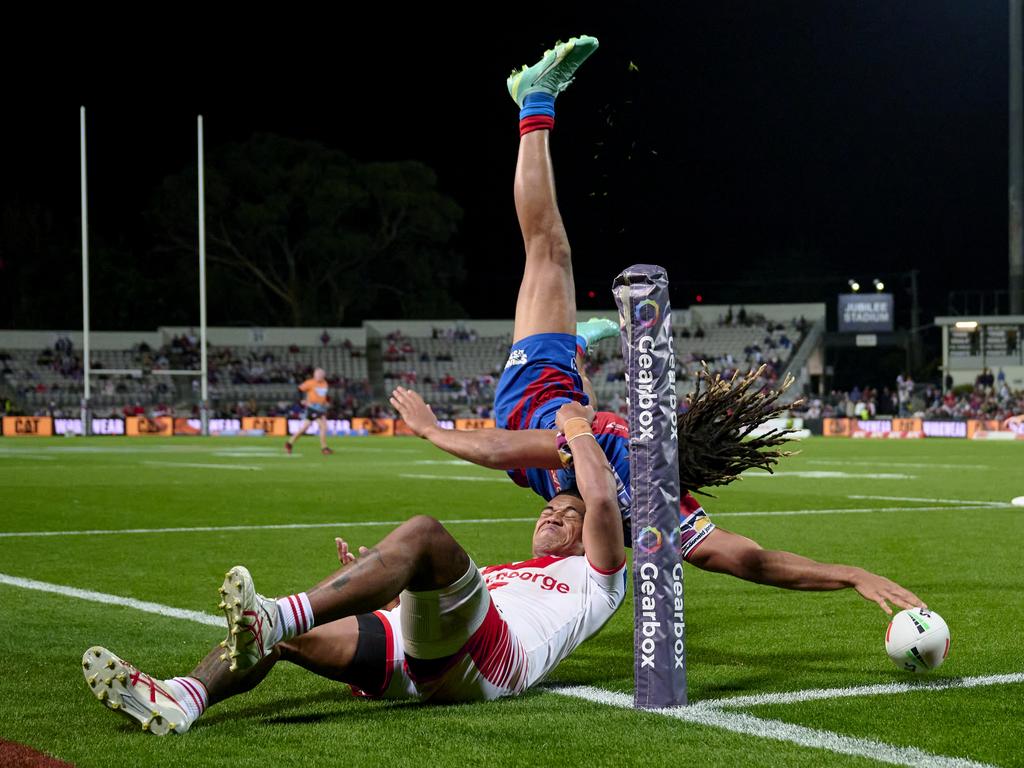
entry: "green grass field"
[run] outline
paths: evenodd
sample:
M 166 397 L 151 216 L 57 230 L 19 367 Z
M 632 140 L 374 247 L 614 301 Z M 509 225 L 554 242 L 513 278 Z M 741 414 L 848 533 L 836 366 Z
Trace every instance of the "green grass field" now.
M 156 677 L 184 674 L 224 633 L 217 627 L 0 583 L 0 736 L 81 766 L 347 765 L 451 765 L 849 766 L 899 762 L 927 765 L 1024 765 L 1024 678 L 971 687 L 754 702 L 739 707 L 712 707 L 683 719 L 566 696 L 547 688 L 588 686 L 619 694 L 632 691 L 632 616 L 630 599 L 602 632 L 560 667 L 544 687 L 516 700 L 448 707 L 366 702 L 354 699 L 346 688 L 282 663 L 256 691 L 214 707 L 184 737 L 154 738 L 100 705 L 84 683 L 79 658 L 88 645 L 104 644 Z M 321 457 L 314 438 L 303 439 L 291 459 L 267 439 L 0 439 L 0 574 L 127 597 L 214 614 L 222 573 L 234 563 L 246 563 L 265 594 L 292 592 L 312 585 L 336 566 L 333 536 L 368 545 L 414 513 L 442 518 L 479 564 L 526 558 L 538 500 L 497 473 L 463 464 L 413 438 L 353 438 L 334 441 L 336 456 Z M 952 649 L 945 666 L 926 677 L 902 674 L 884 654 L 885 614 L 853 593 L 787 593 L 688 568 L 686 579 L 689 687 L 694 702 L 768 693 L 907 682 L 920 683 L 1022 673 L 1024 511 L 1006 502 L 1024 493 L 1024 443 L 971 443 L 964 441 L 864 441 L 812 439 L 772 477 L 747 477 L 706 502 L 712 520 L 762 543 L 827 561 L 857 564 L 887 575 L 920 594 L 951 625 Z M 231 526 L 245 530 L 113 533 L 94 531 Z M 12 532 L 74 532 L 80 535 L 10 536 Z M 270 529 L 256 526 L 319 523 L 325 527 Z

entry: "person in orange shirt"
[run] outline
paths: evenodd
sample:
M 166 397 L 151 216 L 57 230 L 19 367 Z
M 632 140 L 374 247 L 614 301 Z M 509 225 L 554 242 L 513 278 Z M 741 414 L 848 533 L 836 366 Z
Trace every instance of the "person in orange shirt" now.
M 285 447 L 287 453 L 291 455 L 294 442 L 308 430 L 314 421 L 318 422 L 321 448 L 321 453 L 325 455 L 333 454 L 333 450 L 326 445 L 327 419 L 327 412 L 329 385 L 326 379 L 325 371 L 321 368 L 316 368 L 312 377 L 304 382 L 297 388 L 305 394 L 302 403 L 306 408 L 305 418 L 299 431 L 288 440 Z

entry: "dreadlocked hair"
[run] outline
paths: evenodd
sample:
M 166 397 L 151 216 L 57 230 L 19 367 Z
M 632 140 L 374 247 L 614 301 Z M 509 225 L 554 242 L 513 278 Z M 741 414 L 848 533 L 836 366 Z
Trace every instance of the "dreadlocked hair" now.
M 702 363 L 702 370 L 698 372 L 697 387 L 687 398 L 689 408 L 678 419 L 678 442 L 680 485 L 683 490 L 698 492 L 703 488 L 730 484 L 749 468 L 761 468 L 771 473 L 780 458 L 797 453 L 776 448 L 788 441 L 793 429 L 774 429 L 753 437 L 750 433 L 768 420 L 778 416 L 801 400 L 785 406 L 778 401 L 795 380 L 788 374 L 778 389 L 762 389 L 756 385 L 766 365 L 741 376 L 738 370 L 729 380 L 710 373 L 706 363 Z

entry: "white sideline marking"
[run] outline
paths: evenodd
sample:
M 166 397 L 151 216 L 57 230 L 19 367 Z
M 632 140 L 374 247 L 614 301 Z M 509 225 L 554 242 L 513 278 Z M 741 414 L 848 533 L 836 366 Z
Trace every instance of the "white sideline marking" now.
M 241 531 L 265 531 L 297 529 L 340 528 L 386 526 L 400 525 L 404 520 L 368 521 L 220 526 L 201 526 L 150 528 L 35 531 L 0 531 L 0 538 L 45 537 L 99 535 Z M 835 509 L 762 511 L 715 512 L 713 518 L 736 516 L 753 517 L 848 514 L 861 514 L 877 512 L 918 511 L 949 511 L 949 506 L 925 507 L 915 507 L 839 508 Z M 462 519 L 441 520 L 443 525 L 470 524 L 489 524 L 535 522 L 537 517 L 512 517 L 508 518 Z
M 818 730 L 777 720 L 764 719 L 741 713 L 726 712 L 714 707 L 690 706 L 649 711 L 653 714 L 670 717 L 683 721 L 752 736 L 790 743 L 805 747 L 820 749 L 839 754 L 864 757 L 886 763 L 923 768 L 991 768 L 991 765 L 962 758 L 941 756 L 912 747 L 903 747 L 872 740 L 853 737 L 823 730 Z M 553 693 L 626 709 L 633 709 L 633 698 L 627 694 L 611 692 L 587 686 L 546 689 Z
M 145 612 L 212 626 L 224 626 L 225 618 L 185 609 L 181 609 L 156 603 L 99 592 L 22 578 L 0 573 L 0 583 L 29 590 L 52 593 L 98 603 L 108 604 L 131 608 Z
M 694 706 L 655 710 L 651 713 L 678 719 L 682 721 L 726 730 L 736 733 L 792 743 L 805 747 L 821 749 L 836 753 L 863 757 L 893 764 L 929 768 L 993 768 L 989 764 L 932 754 L 913 747 L 902 747 L 773 720 L 758 718 L 747 714 L 726 712 L 708 702 Z M 210 626 L 223 627 L 224 618 L 213 615 L 120 596 L 33 580 L 0 573 L 0 584 L 124 607 Z M 626 709 L 633 709 L 633 700 L 629 695 L 583 686 L 545 689 L 553 693 Z M 976 686 L 1018 681 L 1005 678 L 1024 678 L 1024 674 L 959 679 L 961 683 L 971 681 Z M 900 693 L 903 686 L 896 684 L 892 686 L 862 686 L 861 690 L 887 688 L 879 693 Z M 739 697 L 729 700 L 731 706 L 742 699 L 752 700 L 779 694 L 765 694 L 761 696 Z M 911 688 L 937 688 L 938 685 L 905 686 Z M 794 692 L 788 696 L 821 692 L 820 691 Z M 820 689 L 827 691 L 858 690 L 854 689 Z M 947 687 L 974 687 L 963 685 Z
M 1005 684 L 1024 683 L 1024 673 L 1005 674 L 957 678 L 916 683 L 895 683 L 835 688 L 811 689 L 791 692 L 771 693 L 711 700 L 699 702 L 693 706 L 724 708 L 749 707 L 776 704 L 787 704 L 808 701 L 851 697 L 889 695 L 908 692 L 959 689 Z
M 393 526 L 399 525 L 406 520 L 391 520 L 387 521 L 367 521 L 249 525 L 217 526 L 198 526 L 159 528 L 104 529 L 61 531 L 0 532 L 0 538 L 44 537 L 98 535 L 175 533 L 200 532 L 251 531 L 298 529 L 339 528 Z M 537 517 L 516 517 L 514 518 L 456 519 L 439 521 L 444 525 L 469 524 L 496 524 L 505 523 L 536 522 Z
M 176 468 L 180 467 L 210 469 L 222 469 L 252 471 L 261 471 L 262 467 L 254 465 L 226 464 L 187 462 L 161 461 L 147 460 L 140 463 L 151 466 L 172 467 Z
M 908 501 L 934 503 L 952 505 L 962 505 L 960 504 L 983 506 L 1006 506 L 1001 502 L 978 500 L 970 500 L 939 498 L 910 497 L 900 496 L 865 495 L 849 495 L 846 497 L 850 499 L 869 500 L 902 501 Z
M 814 515 L 853 514 L 862 514 L 878 512 L 917 511 L 951 511 L 951 506 L 898 506 L 892 507 L 844 508 L 797 510 L 760 511 L 718 512 L 709 513 L 709 517 L 716 519 L 720 517 L 731 516 L 753 517 L 762 516 L 791 516 Z
M 811 479 L 863 479 L 886 480 L 908 480 L 917 479 L 917 476 L 897 473 L 860 473 L 823 470 L 804 470 L 800 471 L 782 471 L 770 473 L 766 472 L 745 472 L 740 476 L 744 479 L 763 477 L 785 477 Z
M 25 459 L 49 461 L 54 461 L 56 457 L 45 455 L 45 454 L 11 451 L 0 452 L 0 457 L 7 458 Z
M 942 469 L 968 469 L 989 470 L 994 468 L 988 465 L 971 464 L 912 463 L 895 461 L 889 462 L 863 461 L 816 460 L 808 460 L 807 464 L 826 466 L 846 466 L 850 465 L 863 466 L 878 466 L 885 467 L 929 469 L 933 468 Z
M 398 477 L 416 479 L 450 480 L 463 481 L 492 482 L 509 483 L 512 487 L 516 487 L 505 477 L 485 477 L 477 476 L 420 474 L 404 473 Z

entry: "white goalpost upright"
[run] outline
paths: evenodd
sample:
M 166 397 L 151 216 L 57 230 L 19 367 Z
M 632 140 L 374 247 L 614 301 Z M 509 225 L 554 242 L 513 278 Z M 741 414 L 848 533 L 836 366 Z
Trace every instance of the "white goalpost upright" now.
M 204 178 L 204 151 L 203 118 L 200 114 L 197 119 L 198 165 L 198 226 L 200 329 L 200 377 L 201 399 L 200 406 L 202 435 L 209 435 L 208 392 L 207 330 L 206 279 L 205 195 Z
M 80 177 L 81 199 L 82 255 L 83 328 L 84 391 L 81 406 L 82 434 L 87 436 L 90 432 L 89 425 L 90 377 L 91 368 L 90 347 L 89 304 L 88 227 L 86 147 L 86 112 L 83 105 L 80 109 Z
M 198 222 L 200 341 L 200 370 L 157 370 L 147 371 L 152 375 L 200 377 L 200 401 L 201 431 L 203 435 L 209 435 L 206 277 L 205 195 L 204 176 L 204 152 L 203 119 L 201 115 L 197 117 L 198 171 Z M 83 396 L 81 402 L 81 433 L 88 436 L 91 432 L 91 378 L 92 372 L 90 347 L 88 225 L 87 165 L 86 160 L 86 111 L 84 105 L 80 109 L 80 170 L 82 238 L 83 348 Z M 114 369 L 104 368 L 101 373 L 139 376 L 145 372 L 140 369 Z

